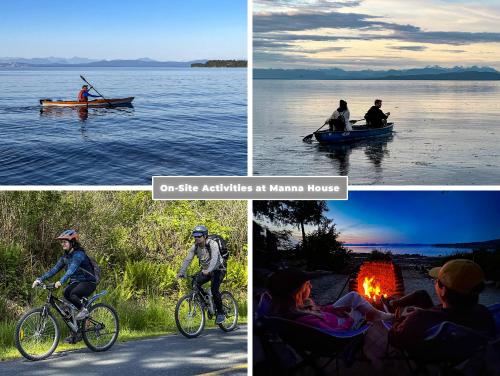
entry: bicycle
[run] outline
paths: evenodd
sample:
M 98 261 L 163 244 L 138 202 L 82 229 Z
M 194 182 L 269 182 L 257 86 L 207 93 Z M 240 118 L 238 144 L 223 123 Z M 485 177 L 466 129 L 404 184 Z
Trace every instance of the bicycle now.
M 196 275 L 190 275 L 192 290 L 187 294 L 180 298 L 175 309 L 175 317 L 176 325 L 181 334 L 188 338 L 194 338 L 199 336 L 203 330 L 205 325 L 205 313 L 210 320 L 216 316 L 215 308 L 212 294 L 209 288 L 198 288 L 195 281 Z M 228 332 L 232 331 L 237 327 L 238 313 L 238 306 L 236 301 L 230 292 L 226 291 L 221 292 L 223 311 L 226 319 L 218 325 L 223 331 Z
M 48 292 L 46 303 L 41 307 L 32 309 L 25 313 L 17 323 L 15 331 L 15 344 L 18 350 L 26 359 L 34 361 L 48 358 L 56 349 L 60 339 L 61 331 L 58 323 L 51 309 L 52 307 L 65 323 L 74 337 L 81 336 L 87 347 L 91 350 L 97 352 L 105 351 L 111 348 L 117 339 L 119 331 L 119 323 L 118 316 L 114 308 L 104 303 L 93 303 L 98 299 L 105 295 L 107 291 L 102 291 L 88 299 L 83 297 L 82 302 L 89 312 L 88 316 L 80 321 L 75 319 L 78 309 L 72 304 L 55 297 L 53 293 L 55 287 L 53 283 L 46 284 L 42 283 L 38 286 Z

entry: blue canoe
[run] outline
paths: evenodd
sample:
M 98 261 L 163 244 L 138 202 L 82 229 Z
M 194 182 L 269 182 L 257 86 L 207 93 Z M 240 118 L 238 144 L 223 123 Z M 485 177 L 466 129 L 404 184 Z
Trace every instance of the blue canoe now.
M 394 123 L 389 123 L 385 126 L 380 128 L 368 128 L 365 126 L 353 126 L 353 131 L 332 131 L 334 132 L 328 130 L 315 132 L 314 134 L 316 139 L 322 144 L 332 144 L 352 142 L 376 137 L 385 136 L 391 134 L 393 130 Z

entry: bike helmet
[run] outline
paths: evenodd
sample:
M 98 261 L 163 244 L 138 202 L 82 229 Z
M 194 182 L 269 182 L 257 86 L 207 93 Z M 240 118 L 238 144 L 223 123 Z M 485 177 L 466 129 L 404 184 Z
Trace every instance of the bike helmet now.
M 202 236 L 207 237 L 208 235 L 208 230 L 206 226 L 202 225 L 198 225 L 193 229 L 192 234 L 194 236 Z
M 66 240 L 73 244 L 79 240 L 79 236 L 76 230 L 70 229 L 64 231 L 55 239 L 60 240 Z

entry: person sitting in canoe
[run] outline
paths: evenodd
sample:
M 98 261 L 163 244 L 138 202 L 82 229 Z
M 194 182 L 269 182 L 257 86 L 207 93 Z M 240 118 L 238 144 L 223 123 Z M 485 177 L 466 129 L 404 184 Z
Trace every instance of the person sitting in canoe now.
M 80 91 L 77 96 L 77 100 L 80 102 L 87 102 L 89 97 L 99 98 L 101 96 L 96 95 L 93 95 L 89 93 L 88 85 L 83 85 L 81 90 Z
M 347 106 L 347 102 L 343 100 L 340 100 L 339 106 L 334 112 L 328 120 L 326 121 L 329 125 L 330 131 L 352 131 L 352 127 L 349 121 L 350 115 L 349 110 Z
M 387 119 L 391 112 L 384 113 L 381 109 L 382 103 L 382 99 L 376 99 L 373 106 L 367 112 L 364 117 L 369 128 L 381 128 L 387 124 Z

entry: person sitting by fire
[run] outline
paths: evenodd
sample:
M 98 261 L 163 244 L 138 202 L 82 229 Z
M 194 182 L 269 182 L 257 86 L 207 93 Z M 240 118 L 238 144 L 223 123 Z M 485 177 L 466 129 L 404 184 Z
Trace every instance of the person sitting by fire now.
M 478 303 L 479 296 L 484 288 L 484 273 L 479 265 L 470 260 L 462 259 L 457 259 L 446 262 L 442 267 L 434 268 L 428 272 L 435 282 L 434 288 L 440 304 L 435 306 L 427 291 L 420 290 L 399 299 L 391 300 L 382 299 L 388 311 L 396 312 L 396 318 L 389 334 L 389 341 L 397 346 L 406 348 L 418 345 L 425 337 L 427 330 L 445 321 L 449 321 L 472 329 L 489 336 L 495 333 L 495 324 L 492 316 L 486 307 Z
M 296 269 L 286 269 L 275 272 L 269 279 L 268 288 L 272 298 L 270 314 L 276 315 L 322 329 L 333 330 L 350 330 L 355 328 L 365 321 L 392 320 L 395 315 L 375 309 L 367 300 L 356 292 L 349 292 L 332 305 L 317 305 L 310 296 L 312 286 L 311 280 L 315 275 Z

